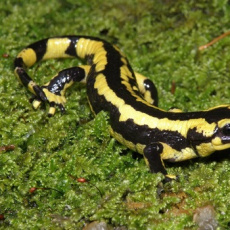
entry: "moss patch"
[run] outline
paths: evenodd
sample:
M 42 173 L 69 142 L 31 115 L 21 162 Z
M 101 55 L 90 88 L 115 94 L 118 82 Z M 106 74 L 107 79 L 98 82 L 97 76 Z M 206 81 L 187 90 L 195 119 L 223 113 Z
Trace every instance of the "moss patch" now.
M 214 207 L 216 220 L 222 230 L 230 226 L 230 209 L 229 205 L 230 179 L 229 151 L 218 153 L 210 157 L 167 166 L 169 172 L 180 176 L 181 181 L 159 186 L 162 176 L 150 174 L 142 158 L 138 157 L 110 137 L 108 131 L 108 120 L 106 114 L 100 113 L 94 118 L 87 103 L 85 87 L 78 85 L 73 86 L 67 93 L 66 115 L 61 116 L 59 112 L 52 118 L 47 119 L 47 108 L 43 107 L 35 112 L 29 102 L 31 94 L 18 83 L 13 72 L 13 61 L 19 51 L 28 44 L 43 38 L 57 35 L 80 34 L 98 36 L 118 45 L 127 55 L 134 69 L 152 79 L 158 88 L 161 108 L 168 109 L 172 106 L 191 111 L 208 108 L 215 105 L 229 103 L 230 35 L 202 52 L 198 52 L 198 48 L 229 29 L 230 11 L 228 0 L 196 1 L 165 1 L 130 0 L 107 1 L 40 0 L 20 1 L 8 0 L 0 4 L 0 17 L 1 21 L 0 44 L 0 146 L 14 145 L 15 149 L 11 151 L 0 150 L 0 229 L 81 229 L 91 221 L 105 221 L 115 227 L 123 226 L 129 229 L 197 229 L 198 225 L 192 220 L 196 210 L 205 206 Z M 28 70 L 30 75 L 38 82 L 42 84 L 58 71 L 71 66 L 80 64 L 81 60 L 49 60 Z M 171 94 L 172 82 L 176 84 L 175 93 Z M 35 191 L 30 192 L 33 187 L 39 188 Z M 87 179 L 84 183 L 79 178 Z

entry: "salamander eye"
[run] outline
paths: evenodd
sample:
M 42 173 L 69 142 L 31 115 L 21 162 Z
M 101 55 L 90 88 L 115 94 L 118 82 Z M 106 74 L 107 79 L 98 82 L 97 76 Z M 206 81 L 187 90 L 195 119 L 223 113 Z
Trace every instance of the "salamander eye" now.
M 230 136 L 230 124 L 226 124 L 222 129 L 223 129 L 223 134 L 227 136 Z

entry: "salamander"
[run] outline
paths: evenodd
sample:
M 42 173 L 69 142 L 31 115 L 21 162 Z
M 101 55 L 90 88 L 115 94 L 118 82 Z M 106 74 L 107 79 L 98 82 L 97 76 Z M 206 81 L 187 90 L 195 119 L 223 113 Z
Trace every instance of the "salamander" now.
M 75 82 L 82 82 L 86 84 L 88 101 L 91 109 L 95 115 L 101 111 L 105 111 L 109 114 L 110 120 L 110 133 L 116 140 L 130 149 L 142 154 L 152 173 L 160 173 L 164 174 L 166 180 L 176 179 L 176 176 L 168 174 L 163 161 L 177 162 L 190 159 L 197 157 L 205 157 L 218 150 L 230 148 L 230 105 L 221 105 L 203 111 L 191 112 L 184 112 L 176 110 L 166 111 L 158 107 L 158 97 L 156 88 L 153 82 L 149 79 L 138 73 L 134 72 L 127 58 L 117 47 L 104 40 L 95 37 L 85 36 L 62 36 L 44 39 L 36 42 L 23 49 L 17 56 L 14 62 L 14 71 L 19 81 L 33 93 L 35 97 L 33 102 L 33 106 L 36 110 L 43 101 L 49 104 L 49 116 L 53 116 L 57 106 L 63 113 L 65 110 L 64 105 L 66 101 L 65 96 L 66 90 Z M 40 86 L 34 82 L 30 76 L 26 73 L 26 68 L 30 67 L 39 61 L 54 58 L 74 58 L 76 57 L 86 60 L 86 65 L 73 67 L 62 70 L 50 80 L 47 84 Z

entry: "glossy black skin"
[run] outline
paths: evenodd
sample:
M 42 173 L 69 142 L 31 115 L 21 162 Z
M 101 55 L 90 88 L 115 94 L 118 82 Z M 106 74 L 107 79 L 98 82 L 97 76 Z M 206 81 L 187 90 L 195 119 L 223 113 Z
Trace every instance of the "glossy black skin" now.
M 34 89 L 37 100 L 48 101 L 46 96 L 43 91 L 44 87 L 54 94 L 60 96 L 65 86 L 72 81 L 81 81 L 87 77 L 86 86 L 87 84 L 87 93 L 90 104 L 95 114 L 103 110 L 109 112 L 111 126 L 114 131 L 122 135 L 124 139 L 133 143 L 134 145 L 141 144 L 146 146 L 143 153 L 148 162 L 152 172 L 162 172 L 165 176 L 167 173 L 162 163 L 161 155 L 164 150 L 161 143 L 165 143 L 177 151 L 181 151 L 187 147 L 192 148 L 197 156 L 199 155 L 195 148 L 203 143 L 209 143 L 214 136 L 219 136 L 223 143 L 230 143 L 230 124 L 228 124 L 221 129 L 217 127 L 212 137 L 207 137 L 201 133 L 197 132 L 196 128 L 188 129 L 186 138 L 178 131 L 174 131 L 166 129 L 149 128 L 148 124 L 144 125 L 137 125 L 134 120 L 130 119 L 123 121 L 119 121 L 120 115 L 119 109 L 112 102 L 108 102 L 104 95 L 99 95 L 95 85 L 95 80 L 99 74 L 103 74 L 106 78 L 107 83 L 110 89 L 120 98 L 124 100 L 126 105 L 130 105 L 134 110 L 139 111 L 152 117 L 156 117 L 160 119 L 166 118 L 172 121 L 186 121 L 192 119 L 198 119 L 203 118 L 210 124 L 226 118 L 230 119 L 230 111 L 228 106 L 211 109 L 206 111 L 182 113 L 166 112 L 137 100 L 126 88 L 122 81 L 120 74 L 120 69 L 124 63 L 121 58 L 126 60 L 126 65 L 134 79 L 129 78 L 128 82 L 131 88 L 138 88 L 134 73 L 127 59 L 109 43 L 101 39 L 85 36 L 64 36 L 58 38 L 69 38 L 71 42 L 64 53 L 77 58 L 76 47 L 79 39 L 88 39 L 94 41 L 99 41 L 103 43 L 103 48 L 106 52 L 106 60 L 107 64 L 102 71 L 96 72 L 96 68 L 97 63 L 93 63 L 94 53 L 84 57 L 91 68 L 87 76 L 84 69 L 80 67 L 75 67 L 63 70 L 46 86 L 39 87 L 35 84 Z M 28 75 L 24 69 L 23 59 L 19 56 L 14 62 L 16 74 L 18 75 L 23 85 L 28 86 L 32 80 Z M 42 60 L 47 51 L 47 43 L 50 39 L 45 39 L 27 46 L 35 51 L 37 57 L 37 61 Z M 155 86 L 148 78 L 144 83 L 145 87 L 151 94 L 151 96 L 154 100 L 154 105 L 157 106 L 158 102 L 157 90 Z M 143 98 L 142 94 L 137 89 L 135 92 L 138 97 Z M 65 106 L 56 104 L 63 110 Z M 177 159 L 166 159 L 174 162 Z M 54 107 L 56 102 L 50 102 Z

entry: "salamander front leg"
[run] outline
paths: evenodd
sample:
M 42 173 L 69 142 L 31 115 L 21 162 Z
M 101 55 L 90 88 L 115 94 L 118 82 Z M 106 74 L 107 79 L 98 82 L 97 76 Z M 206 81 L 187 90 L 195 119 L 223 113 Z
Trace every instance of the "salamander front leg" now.
M 162 161 L 161 155 L 163 152 L 163 145 L 160 143 L 159 143 L 155 142 L 157 143 L 152 143 L 146 146 L 144 150 L 144 157 L 146 162 L 150 169 L 150 170 L 152 173 L 156 173 L 161 172 L 164 176 L 165 174 L 165 182 L 171 181 L 172 179 L 176 179 L 176 176 L 167 174 L 167 172 L 164 166 L 163 159 Z

